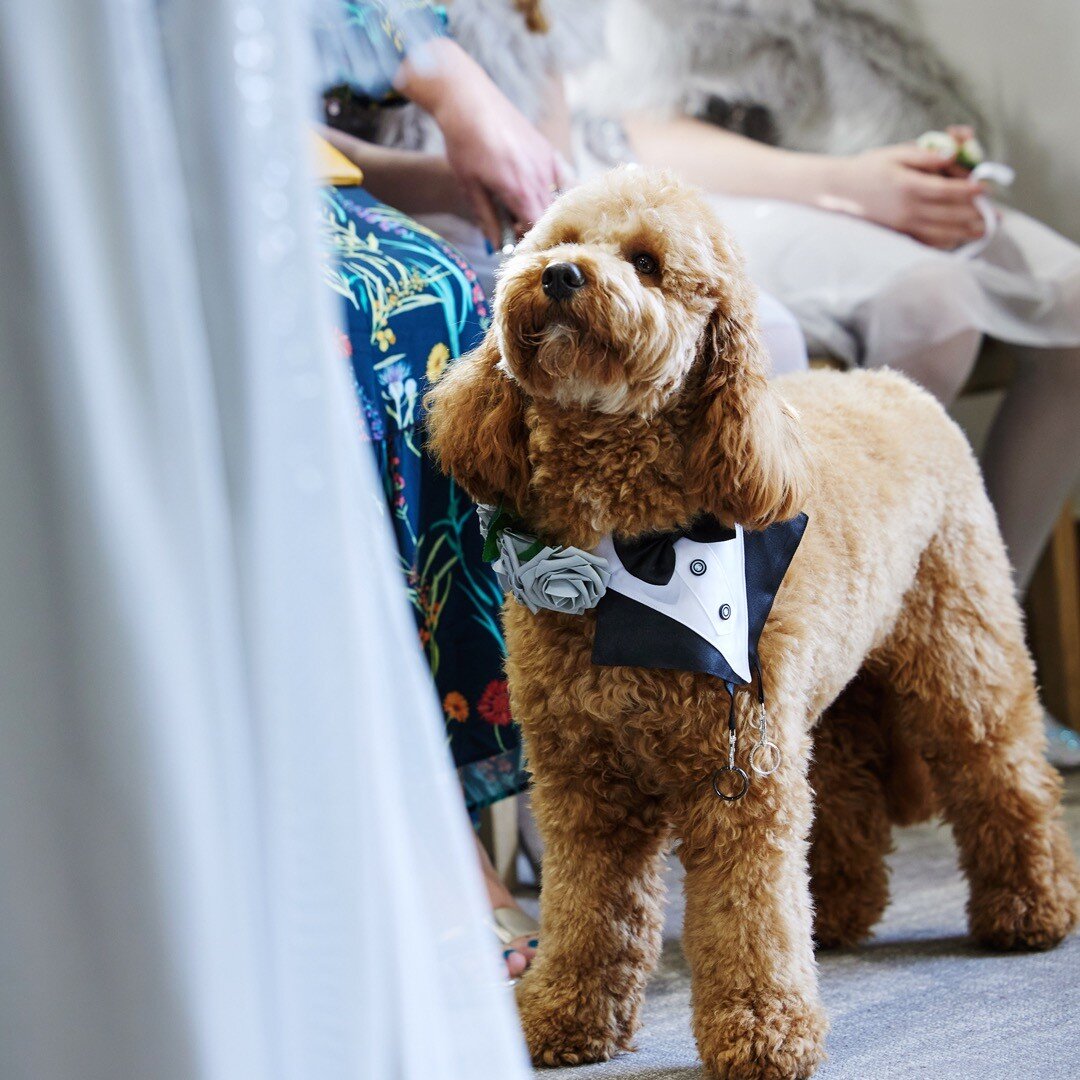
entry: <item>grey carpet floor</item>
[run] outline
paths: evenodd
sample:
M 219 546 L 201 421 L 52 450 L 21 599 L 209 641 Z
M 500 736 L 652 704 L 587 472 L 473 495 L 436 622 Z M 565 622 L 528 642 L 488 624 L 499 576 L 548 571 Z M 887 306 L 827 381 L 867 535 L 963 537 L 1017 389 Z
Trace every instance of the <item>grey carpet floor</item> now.
M 1080 936 L 1074 936 L 1057 949 L 1045 954 L 1001 955 L 980 950 L 965 938 L 965 887 L 956 865 L 955 850 L 948 830 L 935 824 L 899 831 L 892 861 L 892 903 L 873 941 L 857 949 L 819 956 L 822 993 L 833 1023 L 828 1041 L 829 1058 L 815 1076 L 821 1080 L 882 1080 L 926 1077 L 947 1080 L 1054 1080 L 1080 1077 Z M 689 977 L 678 941 L 682 912 L 678 864 L 672 860 L 667 869 L 670 896 L 663 959 L 648 988 L 643 1026 L 636 1039 L 638 1050 L 599 1065 L 538 1072 L 545 1080 L 597 1080 L 616 1077 L 638 1080 L 704 1080 L 689 1028 Z M 1066 813 L 1074 843 L 1080 850 L 1080 772 L 1067 777 Z

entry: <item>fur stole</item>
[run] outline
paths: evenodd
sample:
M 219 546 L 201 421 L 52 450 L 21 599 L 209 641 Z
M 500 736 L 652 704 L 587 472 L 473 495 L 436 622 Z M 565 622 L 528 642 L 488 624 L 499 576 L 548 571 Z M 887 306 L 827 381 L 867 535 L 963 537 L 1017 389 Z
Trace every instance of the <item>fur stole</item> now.
M 967 85 L 921 34 L 911 0 L 707 0 L 612 0 L 608 21 L 608 57 L 605 74 L 589 81 L 596 97 L 602 84 L 606 87 L 604 104 L 639 107 L 663 107 L 722 122 L 711 110 L 733 108 L 743 116 L 749 108 L 768 115 L 769 140 L 792 149 L 842 154 L 915 138 L 923 132 L 956 123 L 974 123 L 985 145 L 994 141 Z

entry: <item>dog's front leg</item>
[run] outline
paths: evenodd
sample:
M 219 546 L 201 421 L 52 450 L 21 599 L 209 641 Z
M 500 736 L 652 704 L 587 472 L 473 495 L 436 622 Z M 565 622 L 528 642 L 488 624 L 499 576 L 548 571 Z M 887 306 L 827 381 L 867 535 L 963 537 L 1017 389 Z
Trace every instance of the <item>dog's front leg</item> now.
M 824 1057 L 823 1043 L 828 1024 L 819 997 L 813 951 L 806 840 L 811 814 L 811 797 L 804 764 L 788 753 L 781 768 L 769 778 L 754 776 L 747 794 L 737 802 L 722 802 L 708 787 L 687 798 L 674 824 L 683 841 L 678 851 L 686 869 L 686 908 L 683 941 L 692 972 L 693 1025 L 700 1054 L 710 1072 L 723 1080 L 791 1080 L 809 1076 Z
M 531 803 L 545 844 L 541 901 L 541 941 L 537 958 L 517 989 L 519 1012 L 529 1052 L 538 1065 L 558 1066 L 603 1061 L 628 1045 L 637 1024 L 646 978 L 658 959 L 661 945 L 663 886 L 659 871 L 659 853 L 668 831 L 658 804 L 609 776 L 546 775 L 538 762 Z

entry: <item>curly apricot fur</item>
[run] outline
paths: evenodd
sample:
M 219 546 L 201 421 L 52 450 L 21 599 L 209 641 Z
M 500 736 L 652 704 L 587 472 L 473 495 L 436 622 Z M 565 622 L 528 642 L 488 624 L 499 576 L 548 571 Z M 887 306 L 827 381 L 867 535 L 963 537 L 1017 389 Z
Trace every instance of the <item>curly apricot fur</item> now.
M 687 522 L 704 509 L 754 527 L 806 510 L 811 520 L 759 644 L 773 734 L 784 764 L 733 804 L 715 798 L 708 777 L 727 758 L 727 693 L 710 675 L 592 665 L 594 615 L 533 614 L 511 600 L 504 607 L 511 700 L 535 778 L 533 803 L 546 844 L 541 912 L 543 946 L 518 991 L 523 1028 L 534 1060 L 551 1065 L 603 1060 L 629 1045 L 637 1024 L 646 978 L 660 951 L 660 853 L 673 838 L 686 869 L 684 946 L 692 971 L 694 1032 L 705 1066 L 718 1078 L 808 1077 L 822 1058 L 827 1022 L 819 1000 L 812 940 L 811 865 L 822 941 L 847 944 L 869 933 L 888 895 L 883 860 L 892 820 L 922 814 L 932 798 L 953 828 L 970 886 L 969 919 L 973 935 L 1000 948 L 1045 948 L 1061 940 L 1077 920 L 1079 874 L 1060 821 L 1058 778 L 1043 757 L 1042 719 L 1004 547 L 965 437 L 930 396 L 892 372 L 808 374 L 769 383 L 753 317 L 753 295 L 735 251 L 703 198 L 669 176 L 622 168 L 563 196 L 534 228 L 499 277 L 494 325 L 482 348 L 453 367 L 430 395 L 432 446 L 440 461 L 479 500 L 504 496 L 550 540 L 591 548 L 607 531 L 630 536 Z M 539 283 L 545 265 L 571 258 L 587 281 L 569 301 L 549 302 Z M 748 768 L 753 702 L 738 693 L 739 765 Z M 821 813 L 811 860 L 811 745 L 819 719 L 818 758 L 812 774 Z M 644 249 L 661 264 L 655 276 L 636 274 L 631 257 Z

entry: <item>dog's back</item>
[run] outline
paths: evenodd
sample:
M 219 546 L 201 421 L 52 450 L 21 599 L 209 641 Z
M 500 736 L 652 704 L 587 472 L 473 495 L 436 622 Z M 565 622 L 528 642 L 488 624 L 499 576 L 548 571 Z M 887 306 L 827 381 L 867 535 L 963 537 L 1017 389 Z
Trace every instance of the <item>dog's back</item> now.
M 773 383 L 786 401 L 797 411 L 805 437 L 816 454 L 820 483 L 841 484 L 849 491 L 844 500 L 850 507 L 852 489 L 890 504 L 889 490 L 899 491 L 914 482 L 931 494 L 982 486 L 977 464 L 964 434 L 936 400 L 907 377 L 888 369 L 843 372 L 815 371 L 782 377 Z M 860 513 L 873 512 L 874 506 L 861 505 Z
M 902 375 L 889 371 L 839 373 L 815 372 L 778 379 L 777 386 L 797 411 L 818 459 L 818 500 L 829 505 L 844 491 L 843 501 L 851 508 L 850 489 L 868 485 L 874 496 L 858 502 L 858 519 L 847 520 L 843 530 L 862 530 L 865 515 L 889 515 L 898 505 L 904 507 L 905 531 L 924 531 L 933 525 L 934 510 L 942 510 L 958 487 L 978 502 L 983 491 L 978 469 L 965 437 L 937 401 Z M 849 688 L 819 722 L 818 772 L 830 771 L 832 739 L 826 729 L 835 722 L 860 730 L 865 743 L 874 745 L 874 768 L 884 788 L 889 818 L 897 826 L 927 820 L 936 808 L 926 764 L 906 737 L 903 704 L 883 687 L 867 692 L 873 681 L 865 672 L 859 686 Z M 923 487 L 931 497 L 922 502 L 928 520 L 914 522 L 907 490 L 912 485 Z
M 905 377 L 890 371 L 811 372 L 779 379 L 772 385 L 798 417 L 812 474 L 809 498 L 802 504 L 811 521 L 777 602 L 778 617 L 810 621 L 814 627 L 809 646 L 822 657 L 814 663 L 821 709 L 835 699 L 858 671 L 887 652 L 911 602 L 928 593 L 917 587 L 958 529 L 971 530 L 987 545 L 989 567 L 1008 590 L 1008 570 L 993 511 L 986 497 L 978 466 L 965 436 L 934 398 Z

